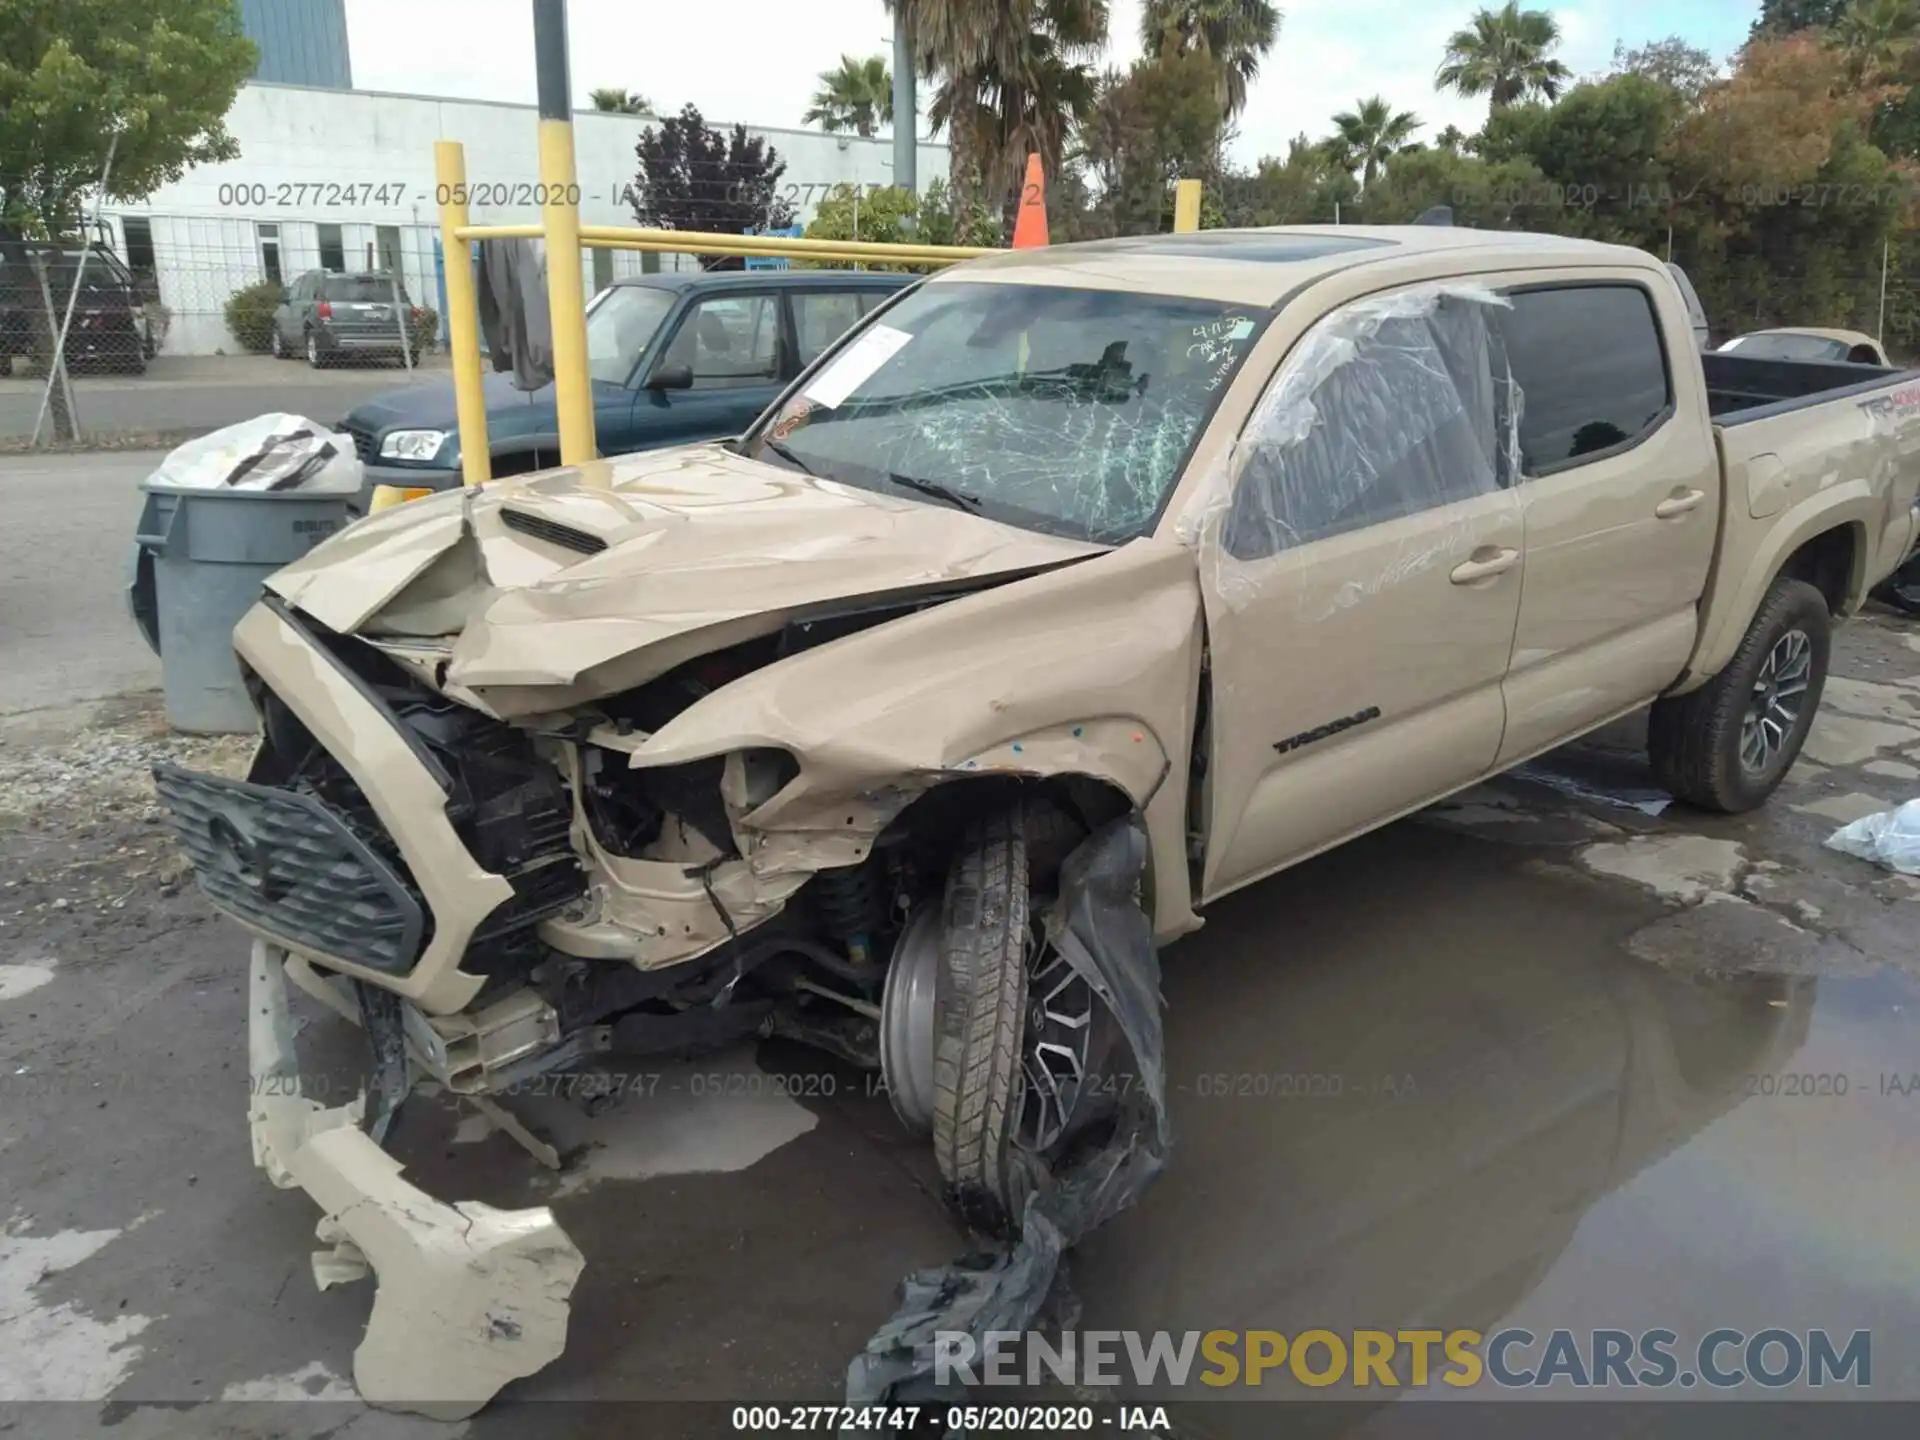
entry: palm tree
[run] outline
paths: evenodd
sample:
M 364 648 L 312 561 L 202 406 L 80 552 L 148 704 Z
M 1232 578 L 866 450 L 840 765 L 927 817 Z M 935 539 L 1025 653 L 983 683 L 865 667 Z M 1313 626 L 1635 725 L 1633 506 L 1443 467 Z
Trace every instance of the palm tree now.
M 1243 110 L 1262 58 L 1275 42 L 1283 17 L 1281 11 L 1267 0 L 1147 0 L 1142 12 L 1141 39 L 1147 54 L 1180 55 L 1199 52 L 1216 60 L 1220 75 L 1219 97 L 1225 114 L 1230 118 Z
M 1453 89 L 1463 96 L 1489 95 L 1493 109 L 1504 108 L 1536 94 L 1551 102 L 1572 74 L 1562 62 L 1548 55 L 1560 42 L 1559 24 L 1548 11 L 1520 10 L 1516 0 L 1509 0 L 1497 11 L 1481 8 L 1470 27 L 1456 32 L 1447 42 L 1446 59 L 1436 73 L 1436 89 Z
M 1436 147 L 1452 154 L 1460 154 L 1465 148 L 1469 137 L 1456 126 L 1449 124 L 1436 137 Z
M 884 57 L 876 55 L 862 60 L 843 54 L 836 69 L 819 74 L 820 86 L 813 95 L 810 107 L 802 117 L 802 124 L 817 124 L 828 133 L 852 130 L 865 139 L 873 136 L 880 125 L 892 122 L 892 74 Z
M 1027 153 L 1040 153 L 1049 173 L 1057 176 L 1069 134 L 1092 112 L 1098 81 L 1092 65 L 1108 38 L 1108 0 L 892 0 L 908 6 L 921 71 L 937 83 L 927 115 L 931 130 L 949 134 L 952 192 L 960 203 L 979 196 L 997 204 L 1014 195 Z
M 1827 36 L 1827 43 L 1845 52 L 1852 77 L 1856 80 L 1896 75 L 1920 38 L 1920 4 L 1913 0 L 1851 0 Z
M 589 93 L 590 104 L 595 111 L 647 115 L 657 114 L 654 104 L 646 97 L 619 87 L 594 88 Z
M 1327 143 L 1329 156 L 1337 167 L 1351 174 L 1358 169 L 1362 188 L 1371 185 L 1391 157 L 1408 149 L 1414 132 L 1423 125 L 1412 112 L 1394 111 L 1383 97 L 1377 95 L 1361 101 L 1354 110 L 1336 114 L 1333 118 L 1335 133 Z

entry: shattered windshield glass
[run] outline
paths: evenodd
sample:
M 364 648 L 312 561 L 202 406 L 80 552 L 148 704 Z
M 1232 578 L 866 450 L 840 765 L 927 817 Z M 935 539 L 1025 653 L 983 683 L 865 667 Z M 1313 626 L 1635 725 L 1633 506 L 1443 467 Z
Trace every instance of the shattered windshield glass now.
M 827 479 L 967 509 L 1033 529 L 1109 543 L 1131 539 L 1152 523 L 1198 431 L 1256 335 L 1263 313 L 1257 307 L 1178 297 L 1098 290 L 956 281 L 926 285 L 911 293 L 837 352 L 753 439 L 747 453 Z

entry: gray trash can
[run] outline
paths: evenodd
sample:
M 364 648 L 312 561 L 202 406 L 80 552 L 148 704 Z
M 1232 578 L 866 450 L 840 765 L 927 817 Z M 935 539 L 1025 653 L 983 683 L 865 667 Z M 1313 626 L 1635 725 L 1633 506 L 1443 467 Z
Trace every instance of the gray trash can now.
M 257 719 L 246 693 L 232 648 L 231 631 L 260 595 L 264 579 L 349 523 L 351 494 L 185 487 L 149 482 L 143 484 L 144 506 L 136 537 L 128 595 L 136 624 L 161 659 L 165 712 L 172 728 L 193 733 L 243 733 L 256 729 Z

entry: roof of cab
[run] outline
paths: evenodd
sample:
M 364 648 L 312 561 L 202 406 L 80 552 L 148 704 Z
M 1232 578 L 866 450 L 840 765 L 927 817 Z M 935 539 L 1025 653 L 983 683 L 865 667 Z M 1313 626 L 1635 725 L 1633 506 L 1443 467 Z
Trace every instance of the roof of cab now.
M 1657 268 L 1658 260 L 1634 248 L 1532 232 L 1479 230 L 1454 226 L 1318 226 L 1215 230 L 1121 238 L 997 253 L 943 273 L 955 280 L 977 278 L 1028 283 L 1093 286 L 1158 293 L 1191 294 L 1246 303 L 1273 304 L 1307 280 L 1359 265 L 1416 252 L 1481 252 L 1491 266 L 1524 255 L 1531 263 L 1618 264 Z
M 895 272 L 808 270 L 702 271 L 701 270 L 659 272 L 618 278 L 610 283 L 614 286 L 683 290 L 697 287 L 703 290 L 742 287 L 810 289 L 817 288 L 847 289 L 852 288 L 894 289 L 918 279 L 917 275 Z

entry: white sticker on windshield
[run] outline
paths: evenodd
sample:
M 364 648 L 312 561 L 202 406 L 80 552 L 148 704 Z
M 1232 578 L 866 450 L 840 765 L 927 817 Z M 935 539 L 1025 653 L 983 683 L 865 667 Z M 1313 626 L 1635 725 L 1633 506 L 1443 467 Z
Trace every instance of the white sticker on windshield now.
M 877 323 L 860 335 L 811 381 L 802 393 L 805 398 L 824 408 L 835 408 L 913 338 L 910 333 Z

